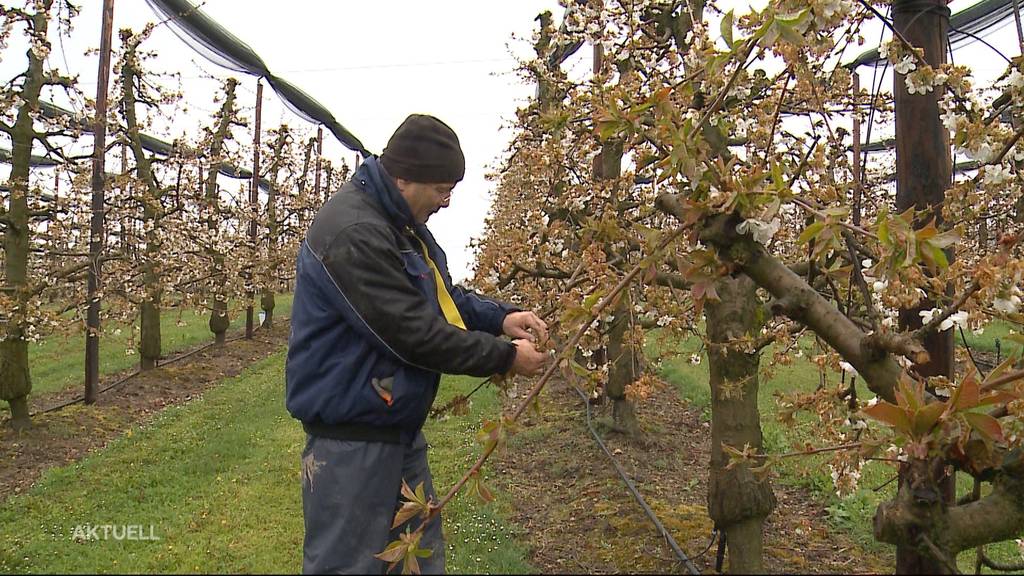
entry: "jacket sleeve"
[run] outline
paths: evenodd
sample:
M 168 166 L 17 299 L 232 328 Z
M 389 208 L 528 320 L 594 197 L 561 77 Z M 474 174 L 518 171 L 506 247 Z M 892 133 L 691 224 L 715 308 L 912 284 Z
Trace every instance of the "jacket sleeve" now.
M 390 229 L 373 223 L 360 223 L 340 231 L 321 257 L 322 263 L 348 306 L 342 306 L 347 321 L 369 341 L 377 343 L 405 363 L 436 372 L 484 376 L 507 372 L 514 361 L 515 346 L 488 333 L 477 331 L 466 331 L 451 325 L 441 316 L 435 313 L 431 304 L 413 284 L 404 267 L 404 262 Z
M 512 312 L 520 311 L 521 309 L 505 303 L 479 295 L 475 292 L 455 284 L 450 291 L 455 303 L 468 326 L 475 330 L 481 330 L 497 336 L 503 335 L 502 326 L 506 315 Z

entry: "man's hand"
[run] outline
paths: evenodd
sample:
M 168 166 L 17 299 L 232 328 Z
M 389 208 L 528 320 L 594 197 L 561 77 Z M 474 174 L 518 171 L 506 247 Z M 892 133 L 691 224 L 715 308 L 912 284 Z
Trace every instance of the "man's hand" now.
M 517 339 L 512 342 L 517 348 L 515 357 L 510 371 L 511 373 L 526 376 L 533 376 L 537 374 L 542 370 L 549 359 L 549 355 L 537 350 L 533 343 L 527 340 L 521 339 Z
M 521 311 L 507 314 L 503 322 L 502 328 L 504 334 L 514 339 L 524 339 L 534 343 L 547 341 L 547 324 L 532 311 Z

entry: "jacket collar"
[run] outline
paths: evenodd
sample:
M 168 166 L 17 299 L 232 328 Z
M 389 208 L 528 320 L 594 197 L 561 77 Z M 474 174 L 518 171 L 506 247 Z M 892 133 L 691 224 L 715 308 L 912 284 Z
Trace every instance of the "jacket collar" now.
M 409 228 L 419 228 L 414 221 L 410 207 L 398 189 L 394 180 L 384 169 L 377 156 L 372 156 L 365 159 L 355 173 L 354 177 L 363 187 L 366 192 L 378 202 L 394 225 L 401 230 Z

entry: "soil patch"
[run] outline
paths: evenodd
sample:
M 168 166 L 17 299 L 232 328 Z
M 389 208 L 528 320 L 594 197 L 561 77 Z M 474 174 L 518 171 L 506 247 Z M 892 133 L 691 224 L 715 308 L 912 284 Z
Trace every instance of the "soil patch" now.
M 685 573 L 683 567 L 626 487 L 586 427 L 584 403 L 576 391 L 563 382 L 552 382 L 545 392 L 540 415 L 531 414 L 494 467 L 499 473 L 496 479 L 513 497 L 513 520 L 523 528 L 533 564 L 543 573 Z M 710 424 L 701 421 L 700 412 L 688 406 L 673 387 L 665 387 L 641 403 L 636 410 L 647 437 L 642 443 L 632 442 L 615 433 L 605 433 L 595 425 L 624 470 L 698 571 L 714 572 L 717 544 L 709 548 L 713 528 L 706 509 L 707 469 L 710 458 Z M 764 543 L 766 569 L 773 573 L 891 573 L 895 555 L 867 551 L 828 524 L 826 511 L 809 491 L 772 483 L 780 505 L 768 519 Z M 610 405 L 592 406 L 593 417 L 598 424 L 610 422 Z
M 236 376 L 254 363 L 281 349 L 287 342 L 289 327 L 287 318 L 275 319 L 275 327 L 269 330 L 259 329 L 252 340 L 241 339 L 228 342 L 221 347 L 193 348 L 193 353 L 178 360 L 132 377 L 101 395 L 96 403 L 90 406 L 76 403 L 56 411 L 42 412 L 83 394 L 80 387 L 31 397 L 33 428 L 16 433 L 9 425 L 9 418 L 0 419 L 0 503 L 8 496 L 26 491 L 45 470 L 77 461 L 92 451 L 99 450 L 134 426 L 144 425 L 163 409 L 201 397 L 203 392 L 226 378 Z M 101 377 L 100 390 L 123 379 L 133 370 Z M 169 357 L 173 359 L 191 352 L 185 351 Z

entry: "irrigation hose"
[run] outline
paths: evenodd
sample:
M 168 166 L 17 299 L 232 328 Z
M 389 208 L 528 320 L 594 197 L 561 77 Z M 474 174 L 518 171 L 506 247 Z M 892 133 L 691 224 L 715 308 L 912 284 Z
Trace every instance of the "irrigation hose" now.
M 680 547 L 641 495 L 632 481 L 621 467 L 617 460 L 611 452 L 593 427 L 590 403 L 585 393 L 578 387 L 573 384 L 572 386 L 580 396 L 586 408 L 586 423 L 593 437 L 612 463 L 619 475 L 643 510 L 651 520 L 689 573 L 693 575 L 699 575 L 700 573 Z
M 30 413 L 30 417 L 34 417 L 40 414 L 55 412 L 67 407 L 84 401 L 84 394 L 50 407 Z M 179 361 L 215 346 L 217 342 L 211 342 L 198 348 L 158 363 L 156 367 L 161 367 Z M 125 383 L 141 374 L 140 370 L 136 369 L 135 371 L 125 376 L 119 380 L 99 390 L 97 395 L 103 394 Z M 244 339 L 245 334 L 225 339 L 224 344 Z M 252 330 L 254 334 L 263 327 L 259 325 Z

